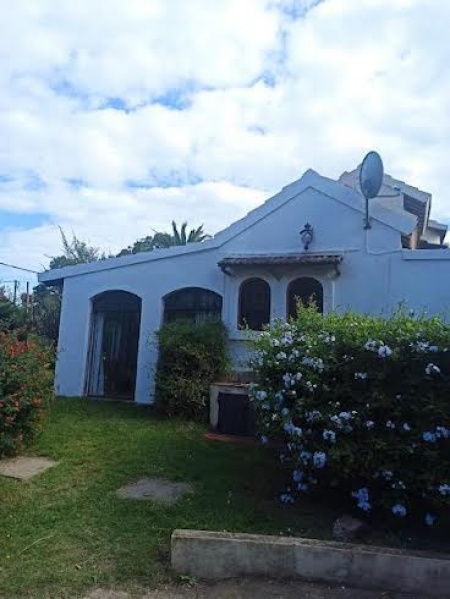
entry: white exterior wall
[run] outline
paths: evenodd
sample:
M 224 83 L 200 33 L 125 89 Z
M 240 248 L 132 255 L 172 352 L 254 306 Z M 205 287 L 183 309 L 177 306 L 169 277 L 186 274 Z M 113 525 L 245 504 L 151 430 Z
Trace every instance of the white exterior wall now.
M 324 286 L 324 311 L 349 309 L 366 313 L 385 313 L 393 310 L 401 300 L 414 310 L 427 310 L 430 314 L 441 313 L 447 316 L 450 303 L 450 250 L 402 250 L 400 232 L 378 221 L 372 221 L 372 229 L 364 231 L 362 213 L 314 189 L 308 188 L 288 202 L 215 248 L 168 257 L 65 278 L 61 321 L 59 355 L 56 377 L 57 393 L 66 396 L 82 396 L 85 392 L 85 386 L 91 315 L 91 299 L 106 290 L 122 290 L 134 293 L 142 299 L 142 308 L 135 401 L 143 403 L 151 402 L 153 394 L 152 372 L 156 364 L 157 352 L 154 334 L 161 325 L 163 313 L 163 297 L 170 292 L 185 287 L 204 287 L 223 296 L 223 319 L 229 331 L 231 353 L 238 363 L 246 355 L 245 344 L 246 334 L 237 328 L 239 287 L 245 278 L 257 276 L 266 279 L 271 288 L 271 319 L 286 315 L 286 292 L 289 282 L 299 276 L 315 276 Z M 236 254 L 302 252 L 302 247 L 299 233 L 308 221 L 314 227 L 314 238 L 310 252 L 340 253 L 344 255 L 339 277 L 333 266 L 260 267 L 236 267 L 232 276 L 224 274 L 216 264 L 222 257 Z
M 142 305 L 135 400 L 140 403 L 149 403 L 153 394 L 152 372 L 156 366 L 157 350 L 154 333 L 160 328 L 163 315 L 163 297 L 170 292 L 183 287 L 205 287 L 223 295 L 223 285 L 224 275 L 217 266 L 217 252 L 202 252 L 179 257 L 175 260 L 162 260 L 72 277 L 65 280 L 64 286 L 56 378 L 56 392 L 64 396 L 84 396 L 85 389 L 90 332 L 92 299 L 101 292 L 113 290 L 121 290 L 133 293 L 142 299 Z

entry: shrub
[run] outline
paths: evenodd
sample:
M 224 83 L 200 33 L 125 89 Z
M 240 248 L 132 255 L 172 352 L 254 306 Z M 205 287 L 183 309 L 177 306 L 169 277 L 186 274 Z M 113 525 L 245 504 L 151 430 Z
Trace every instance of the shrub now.
M 0 332 L 0 457 L 16 454 L 33 439 L 39 428 L 40 422 L 52 396 L 52 386 L 51 357 L 50 352 L 36 340 L 20 341 L 14 333 Z
M 332 488 L 353 502 L 363 513 L 385 511 L 398 518 L 408 517 L 419 518 L 431 525 L 450 501 L 450 327 L 439 318 L 415 317 L 401 311 L 389 318 L 375 317 L 352 314 L 323 316 L 312 309 L 303 308 L 295 322 L 278 322 L 255 341 L 256 349 L 253 365 L 256 377 L 251 390 L 251 398 L 258 416 L 262 441 L 273 438 L 283 442 L 280 459 L 289 470 L 290 483 L 280 499 L 291 503 L 298 493 Z
M 159 349 L 159 354 L 156 377 L 156 402 L 169 416 L 181 416 L 194 419 L 204 419 L 207 413 L 210 385 L 225 373 L 228 364 L 227 349 L 227 336 L 225 326 L 219 321 L 197 323 L 186 320 L 182 320 L 165 324 L 158 333 Z

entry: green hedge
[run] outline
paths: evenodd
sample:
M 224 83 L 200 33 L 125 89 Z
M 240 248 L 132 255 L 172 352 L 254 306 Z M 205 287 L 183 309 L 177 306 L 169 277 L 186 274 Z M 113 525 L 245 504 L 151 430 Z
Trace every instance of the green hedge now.
M 226 327 L 220 321 L 197 323 L 186 320 L 165 324 L 158 333 L 159 355 L 156 376 L 156 403 L 170 416 L 180 416 L 196 420 L 205 420 L 209 403 L 209 388 L 211 384 L 219 379 L 226 372 L 228 364 Z
M 19 340 L 14 333 L 0 332 L 0 457 L 16 454 L 32 440 L 38 430 L 43 416 L 53 394 L 52 356 L 49 350 L 36 340 Z
M 258 337 L 253 365 L 256 383 L 251 390 L 252 400 L 258 415 L 262 442 L 274 438 L 285 441 L 280 460 L 289 470 L 290 481 L 280 499 L 291 503 L 298 493 L 333 489 L 351 500 L 356 508 L 364 512 L 383 512 L 399 518 L 408 517 L 419 518 L 430 526 L 450 504 L 450 326 L 438 318 L 413 317 L 405 312 L 399 312 L 390 318 L 372 317 L 353 314 L 323 316 L 312 309 L 303 308 L 295 322 L 279 323 Z

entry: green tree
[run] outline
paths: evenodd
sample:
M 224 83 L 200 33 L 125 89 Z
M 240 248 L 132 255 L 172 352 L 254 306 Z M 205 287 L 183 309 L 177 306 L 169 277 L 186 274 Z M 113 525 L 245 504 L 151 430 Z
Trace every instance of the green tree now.
M 72 237 L 70 241 L 61 227 L 59 227 L 61 238 L 63 254 L 57 256 L 51 257 L 49 269 L 55 269 L 85 263 L 95 262 L 106 258 L 105 254 L 100 252 L 100 249 L 89 245 L 84 241 L 80 240 L 73 232 Z
M 178 246 L 185 245 L 188 243 L 202 242 L 210 238 L 211 236 L 205 233 L 203 229 L 203 225 L 201 225 L 195 229 L 191 229 L 187 235 L 187 222 L 182 223 L 180 231 L 178 231 L 177 225 L 175 221 L 172 221 L 172 230 L 173 232 L 172 237 L 174 242 L 172 245 Z
M 46 338 L 56 345 L 58 339 L 60 315 L 61 303 L 61 290 L 57 287 L 48 287 L 41 284 L 34 288 L 31 300 L 32 310 L 32 328 L 37 334 Z
M 15 305 L 7 295 L 5 287 L 0 287 L 0 330 L 13 330 L 24 326 L 26 319 L 26 315 L 25 311 L 21 306 Z
M 181 246 L 190 243 L 202 242 L 212 237 L 205 233 L 202 225 L 187 232 L 187 222 L 182 223 L 180 230 L 174 220 L 172 223 L 172 233 L 155 231 L 153 235 L 136 240 L 133 245 L 121 250 L 117 256 L 132 254 L 149 251 L 156 249 L 160 249 L 169 248 L 175 246 Z
M 51 341 L 56 345 L 58 339 L 62 292 L 61 288 L 57 286 L 48 287 L 41 284 L 34 288 L 31 300 L 32 308 L 32 327 L 35 332 Z M 62 251 L 61 255 L 51 257 L 49 265 L 49 269 L 56 269 L 79 264 L 94 262 L 105 259 L 106 255 L 98 248 L 88 245 L 88 243 L 80 239 L 73 233 L 70 241 L 61 226 L 60 229 Z

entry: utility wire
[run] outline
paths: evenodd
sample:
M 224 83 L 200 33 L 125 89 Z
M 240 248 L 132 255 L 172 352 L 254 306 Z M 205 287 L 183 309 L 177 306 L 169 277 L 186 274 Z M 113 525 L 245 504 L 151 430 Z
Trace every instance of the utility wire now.
M 2 262 L 0 262 L 0 265 L 4 266 L 18 270 L 35 274 L 38 274 L 38 271 L 30 270 L 32 269 L 25 268 L 10 264 Z

